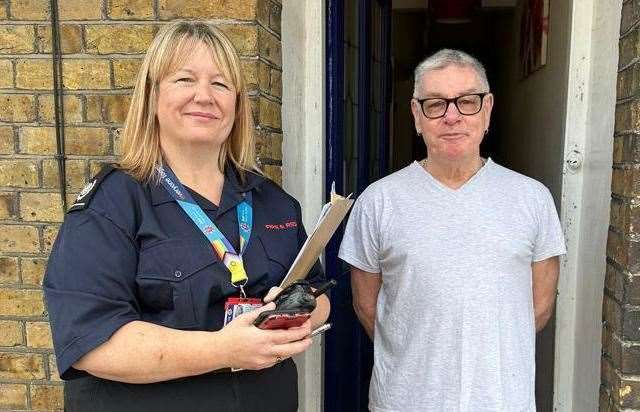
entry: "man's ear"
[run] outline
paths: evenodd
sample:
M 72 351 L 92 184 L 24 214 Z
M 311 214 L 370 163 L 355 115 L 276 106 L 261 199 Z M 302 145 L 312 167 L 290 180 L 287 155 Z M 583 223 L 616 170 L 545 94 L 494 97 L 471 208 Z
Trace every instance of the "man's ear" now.
M 418 102 L 416 99 L 412 98 L 410 101 L 411 111 L 414 119 L 414 123 L 415 129 L 417 134 L 421 134 L 421 132 L 420 119 L 422 115 L 422 111 Z
M 484 101 L 483 105 L 488 109 L 488 113 L 489 115 L 491 114 L 494 103 L 494 96 L 491 92 L 484 97 Z

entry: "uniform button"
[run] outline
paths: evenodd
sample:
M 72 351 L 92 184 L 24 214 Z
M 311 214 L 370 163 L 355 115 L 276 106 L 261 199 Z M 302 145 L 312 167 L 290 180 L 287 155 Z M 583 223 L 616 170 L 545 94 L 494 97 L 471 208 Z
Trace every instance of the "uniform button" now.
M 182 272 L 180 270 L 176 270 L 174 273 L 175 277 L 180 278 L 182 276 Z

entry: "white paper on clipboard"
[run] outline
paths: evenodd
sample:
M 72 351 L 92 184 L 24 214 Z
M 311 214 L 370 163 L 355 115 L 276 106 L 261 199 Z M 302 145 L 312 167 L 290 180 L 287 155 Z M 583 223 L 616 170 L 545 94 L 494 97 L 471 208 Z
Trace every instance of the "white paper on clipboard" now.
M 279 287 L 284 288 L 298 280 L 304 279 L 313 265 L 315 263 L 339 225 L 343 220 L 354 202 L 351 198 L 351 194 L 346 197 L 335 194 L 335 182 L 331 190 L 330 201 L 324 205 L 321 211 L 320 216 L 313 231 L 309 236 L 296 257 L 287 274 L 281 283 Z

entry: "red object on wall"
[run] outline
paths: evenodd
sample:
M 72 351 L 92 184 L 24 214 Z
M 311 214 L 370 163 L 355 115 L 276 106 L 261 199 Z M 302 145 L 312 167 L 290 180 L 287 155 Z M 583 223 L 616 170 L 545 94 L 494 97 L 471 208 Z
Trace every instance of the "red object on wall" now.
M 429 8 L 433 17 L 436 21 L 453 23 L 454 22 L 458 22 L 469 21 L 471 18 L 475 7 L 479 5 L 479 0 L 429 0 Z

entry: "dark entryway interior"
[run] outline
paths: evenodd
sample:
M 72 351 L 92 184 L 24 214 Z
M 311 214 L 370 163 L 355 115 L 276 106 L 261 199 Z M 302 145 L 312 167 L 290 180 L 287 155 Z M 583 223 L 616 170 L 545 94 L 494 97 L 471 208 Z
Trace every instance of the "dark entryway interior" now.
M 327 92 L 327 185 L 336 180 L 340 192 L 358 194 L 370 183 L 427 155 L 424 143 L 415 133 L 409 104 L 413 91 L 413 70 L 426 56 L 442 48 L 456 48 L 472 54 L 484 64 L 495 100 L 490 130 L 481 147 L 482 154 L 507 167 L 541 181 L 550 188 L 559 210 L 561 187 L 568 51 L 569 3 L 551 2 L 547 65 L 523 78 L 519 58 L 519 38 L 523 0 L 488 0 L 472 2 L 474 6 L 463 16 L 440 15 L 424 0 L 361 0 L 348 2 L 329 0 L 327 18 L 328 87 Z M 338 236 L 326 250 L 326 270 L 340 281 L 332 296 L 334 330 L 326 336 L 325 411 L 366 411 L 372 356 L 371 344 L 359 325 L 352 309 L 347 267 L 337 259 Z M 537 337 L 536 352 L 536 399 L 538 412 L 553 411 L 555 316 Z

